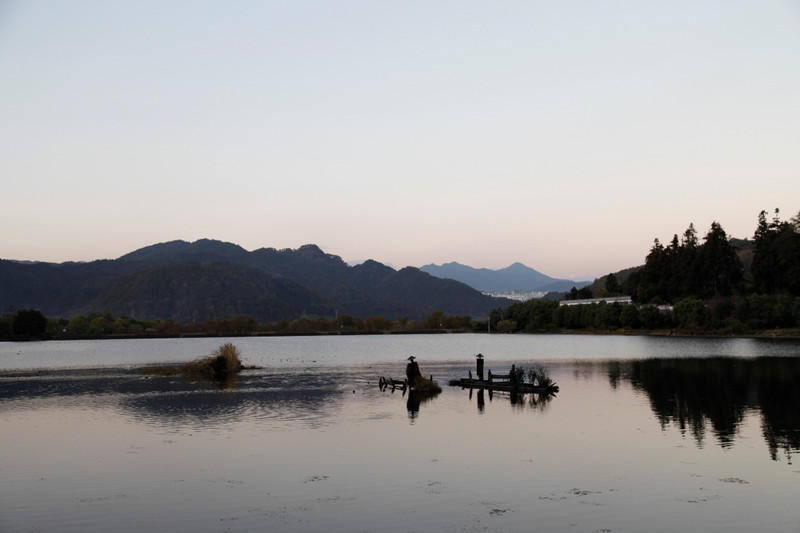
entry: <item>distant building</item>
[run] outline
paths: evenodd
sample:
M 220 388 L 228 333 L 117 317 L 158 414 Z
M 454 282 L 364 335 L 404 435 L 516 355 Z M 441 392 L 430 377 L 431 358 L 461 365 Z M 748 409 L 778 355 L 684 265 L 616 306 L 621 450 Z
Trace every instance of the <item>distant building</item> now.
M 540 299 L 549 293 L 540 291 L 529 291 L 513 290 L 511 291 L 482 291 L 482 294 L 497 298 L 505 298 L 522 302 L 534 299 Z
M 605 297 L 585 299 L 565 300 L 560 301 L 560 306 L 587 305 L 594 304 L 603 302 L 610 303 L 631 304 L 632 300 L 630 296 L 618 296 L 616 297 Z

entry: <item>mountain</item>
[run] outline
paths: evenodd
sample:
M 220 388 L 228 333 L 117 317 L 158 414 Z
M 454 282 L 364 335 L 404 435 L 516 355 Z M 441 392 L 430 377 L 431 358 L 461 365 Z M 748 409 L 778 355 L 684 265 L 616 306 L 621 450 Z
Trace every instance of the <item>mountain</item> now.
M 500 270 L 494 270 L 482 268 L 478 269 L 455 262 L 440 265 L 431 264 L 423 266 L 420 270 L 439 278 L 456 280 L 466 284 L 480 291 L 491 291 L 495 292 L 512 291 L 538 292 L 569 291 L 573 286 L 580 288 L 591 282 L 585 281 L 578 281 L 555 279 L 522 264 L 518 262 Z
M 399 271 L 372 260 L 353 266 L 311 244 L 295 249 L 262 248 L 251 252 L 235 244 L 205 239 L 193 242 L 173 241 L 145 247 L 112 260 L 101 260 L 84 263 L 34 263 L 0 260 L 0 309 L 37 309 L 49 317 L 68 317 L 97 312 L 140 319 L 171 319 L 182 322 L 194 322 L 245 315 L 266 322 L 292 319 L 302 316 L 332 316 L 344 314 L 364 318 L 372 316 L 422 318 L 437 310 L 452 315 L 486 316 L 491 310 L 510 304 L 507 300 L 491 298 L 460 282 L 435 277 L 410 266 Z
M 290 320 L 304 314 L 328 315 L 333 313 L 333 307 L 322 298 L 296 283 L 251 267 L 229 263 L 205 263 L 186 263 L 150 268 L 124 276 L 111 288 L 93 300 L 82 310 L 82 315 L 98 309 L 116 316 L 128 316 L 132 318 L 146 318 L 165 317 L 184 323 L 200 322 L 220 318 L 227 318 L 239 315 L 255 317 L 262 321 Z
M 195 261 L 210 262 L 239 262 L 250 253 L 236 244 L 208 239 L 202 239 L 191 243 L 179 240 L 148 246 L 122 256 L 118 260 L 129 262 L 190 262 Z

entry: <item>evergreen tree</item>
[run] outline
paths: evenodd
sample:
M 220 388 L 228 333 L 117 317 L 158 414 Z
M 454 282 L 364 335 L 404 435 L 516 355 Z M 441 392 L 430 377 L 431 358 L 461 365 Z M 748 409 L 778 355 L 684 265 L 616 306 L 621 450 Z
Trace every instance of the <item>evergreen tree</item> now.
M 679 288 L 677 292 L 681 295 L 687 295 L 696 294 L 699 290 L 698 276 L 697 269 L 699 243 L 694 225 L 691 223 L 683 235 L 680 248 L 675 266 L 675 271 L 680 277 Z
M 640 286 L 643 290 L 637 292 L 640 297 L 644 296 L 643 301 L 670 301 L 672 297 L 670 289 L 671 271 L 672 271 L 670 257 L 666 250 L 657 238 L 646 258 L 645 265 L 641 272 Z
M 697 233 L 693 224 L 692 222 L 684 233 L 681 245 L 684 248 L 690 250 L 695 250 L 698 246 Z
M 698 253 L 698 280 L 700 284 L 700 296 L 708 298 L 721 295 L 729 295 L 734 287 L 742 278 L 743 268 L 735 249 L 729 242 L 726 233 L 719 223 L 712 222 L 711 228 L 704 238 L 704 243 Z
M 620 285 L 614 273 L 609 273 L 605 281 L 605 288 L 608 294 L 618 294 L 621 290 Z
M 789 222 L 782 222 L 779 217 L 779 210 L 775 209 L 775 214 L 771 223 L 767 223 L 765 210 L 760 212 L 754 237 L 755 251 L 752 268 L 754 283 L 757 292 L 764 294 L 783 294 L 800 295 L 800 232 L 798 228 L 800 213 Z
M 731 245 L 720 223 L 714 222 L 702 245 L 698 244 L 696 231 L 692 223 L 680 239 L 674 234 L 669 246 L 665 248 L 657 238 L 646 259 L 645 265 L 637 275 L 633 276 L 632 283 L 634 299 L 639 302 L 672 302 L 685 297 L 698 297 L 707 298 L 717 295 L 728 295 L 741 279 L 743 269 L 735 250 Z
M 790 219 L 790 222 L 794 229 L 795 233 L 800 233 L 800 211 L 798 211 L 798 212 L 795 216 Z

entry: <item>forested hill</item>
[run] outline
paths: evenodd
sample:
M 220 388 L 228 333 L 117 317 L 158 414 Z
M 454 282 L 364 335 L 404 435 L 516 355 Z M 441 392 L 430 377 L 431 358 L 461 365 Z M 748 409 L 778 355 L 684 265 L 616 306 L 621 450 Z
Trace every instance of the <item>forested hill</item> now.
M 365 318 L 372 316 L 421 318 L 437 310 L 452 315 L 486 316 L 490 311 L 510 302 L 485 296 L 463 283 L 437 278 L 410 266 L 398 271 L 372 260 L 357 266 L 349 266 L 340 257 L 325 253 L 313 244 L 294 249 L 263 248 L 250 252 L 235 244 L 205 239 L 194 242 L 175 241 L 148 246 L 113 260 L 101 260 L 85 263 L 28 263 L 0 260 L 0 308 L 35 309 L 50 317 L 68 317 L 96 312 L 142 319 L 172 319 L 184 323 L 245 315 L 264 321 L 290 320 L 302 316 L 323 316 L 348 315 Z

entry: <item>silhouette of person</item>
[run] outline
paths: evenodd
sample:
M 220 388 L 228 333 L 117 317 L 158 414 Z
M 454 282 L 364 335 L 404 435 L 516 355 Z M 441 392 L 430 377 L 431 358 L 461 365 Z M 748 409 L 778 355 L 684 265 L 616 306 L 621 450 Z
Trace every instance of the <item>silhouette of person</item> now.
M 415 356 L 411 356 L 408 358 L 409 362 L 406 368 L 406 373 L 409 384 L 413 382 L 416 377 L 421 376 L 421 372 L 420 372 L 418 364 L 415 360 Z

